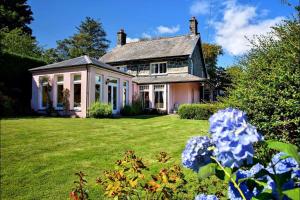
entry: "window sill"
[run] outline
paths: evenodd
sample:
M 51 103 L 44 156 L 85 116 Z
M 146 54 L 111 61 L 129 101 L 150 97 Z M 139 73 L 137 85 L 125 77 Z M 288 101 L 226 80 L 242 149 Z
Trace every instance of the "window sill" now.
M 156 74 L 157 73 L 153 74 L 149 74 L 152 76 L 164 76 L 168 74 L 169 73 L 160 73 Z

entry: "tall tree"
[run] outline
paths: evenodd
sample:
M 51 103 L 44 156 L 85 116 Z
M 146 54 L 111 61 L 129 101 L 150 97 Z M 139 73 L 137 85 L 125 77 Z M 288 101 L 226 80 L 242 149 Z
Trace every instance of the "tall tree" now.
M 217 62 L 218 56 L 222 55 L 223 53 L 222 47 L 218 45 L 214 44 L 203 43 L 202 45 L 203 55 L 204 53 L 204 58 L 207 69 L 209 75 L 212 80 L 216 79 L 217 73 Z
M 30 35 L 32 34 L 32 29 L 28 26 L 31 22 L 33 20 L 31 8 L 27 3 L 27 0 L 0 0 L 0 29 L 7 27 L 10 31 L 16 28 L 20 28 L 26 33 Z
M 89 17 L 85 17 L 87 18 L 83 21 L 82 21 L 79 27 L 76 27 L 77 31 L 74 35 L 67 39 L 61 41 L 57 41 L 57 47 L 56 52 L 60 55 L 57 57 L 65 59 L 77 57 L 83 55 L 88 55 L 92 57 L 98 58 L 105 54 L 107 49 L 109 45 L 109 41 L 106 38 L 106 33 L 102 27 L 102 23 L 93 19 Z
M 19 54 L 24 56 L 28 56 L 37 58 L 41 58 L 40 57 L 42 53 L 42 48 L 38 46 L 37 41 L 28 34 L 23 32 L 20 28 L 17 28 L 9 31 L 7 27 L 0 30 L 0 42 L 1 50 L 8 52 Z

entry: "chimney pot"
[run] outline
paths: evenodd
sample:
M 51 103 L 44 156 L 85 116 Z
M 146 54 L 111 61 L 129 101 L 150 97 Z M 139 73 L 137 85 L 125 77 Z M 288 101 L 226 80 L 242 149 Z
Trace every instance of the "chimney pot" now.
M 124 30 L 125 29 L 120 29 L 120 30 L 117 34 L 117 45 L 120 46 L 127 44 L 126 43 L 126 34 Z

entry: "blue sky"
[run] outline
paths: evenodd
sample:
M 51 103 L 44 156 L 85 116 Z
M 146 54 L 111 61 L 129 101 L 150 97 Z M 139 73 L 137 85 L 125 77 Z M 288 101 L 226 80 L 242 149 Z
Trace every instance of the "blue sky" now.
M 265 34 L 270 30 L 269 27 L 290 16 L 294 12 L 292 8 L 282 4 L 280 0 L 150 0 L 130 0 L 128 1 L 120 0 L 29 0 L 28 3 L 32 8 L 34 20 L 31 25 L 34 34 L 40 44 L 46 48 L 55 47 L 57 40 L 61 40 L 70 36 L 75 33 L 75 29 L 86 16 L 92 17 L 101 21 L 107 34 L 107 38 L 111 41 L 110 48 L 116 47 L 116 33 L 120 28 L 124 28 L 130 41 L 135 41 L 139 38 L 144 37 L 167 36 L 182 35 L 188 33 L 188 20 L 193 16 L 197 17 L 199 24 L 199 29 L 203 42 L 207 42 L 220 44 L 223 48 L 225 52 L 224 56 L 219 58 L 218 64 L 224 67 L 233 64 L 236 57 L 241 55 L 249 50 L 249 45 L 245 37 L 251 38 L 253 34 Z M 290 0 L 295 6 L 298 0 Z

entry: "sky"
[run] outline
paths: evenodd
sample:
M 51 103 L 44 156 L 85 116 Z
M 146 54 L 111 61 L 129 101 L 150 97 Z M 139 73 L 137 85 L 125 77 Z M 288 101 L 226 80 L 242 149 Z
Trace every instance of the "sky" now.
M 282 3 L 282 0 L 150 0 L 56 0 L 29 0 L 28 3 L 31 7 L 34 20 L 30 26 L 40 45 L 46 48 L 51 48 L 56 46 L 56 41 L 68 38 L 76 32 L 76 27 L 88 16 L 101 21 L 107 34 L 107 39 L 111 41 L 110 45 L 110 49 L 116 47 L 117 33 L 122 27 L 127 35 L 127 42 L 136 41 L 140 38 L 163 37 L 181 35 L 189 34 L 189 19 L 194 15 L 198 21 L 198 29 L 201 35 L 202 42 L 214 43 L 222 46 L 225 54 L 219 58 L 218 65 L 224 67 L 234 64 L 237 58 L 247 52 L 250 48 L 249 41 L 254 35 L 264 35 L 268 33 L 271 27 L 292 16 L 294 10 L 290 7 Z M 289 0 L 289 2 L 295 5 L 299 4 L 299 0 Z

